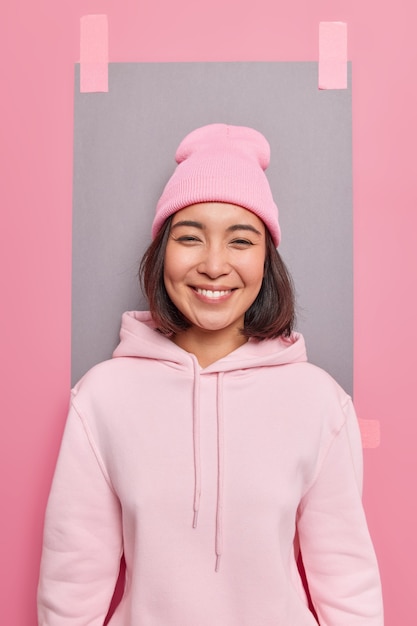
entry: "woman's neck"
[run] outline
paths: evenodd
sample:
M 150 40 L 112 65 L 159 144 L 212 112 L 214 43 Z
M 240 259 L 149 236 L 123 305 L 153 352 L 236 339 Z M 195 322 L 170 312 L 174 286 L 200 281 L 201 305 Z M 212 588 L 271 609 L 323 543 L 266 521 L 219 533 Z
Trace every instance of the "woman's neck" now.
M 195 355 L 201 367 L 205 368 L 232 352 L 247 342 L 247 338 L 238 331 L 232 333 L 230 329 L 224 329 L 217 331 L 208 331 L 193 327 L 175 335 L 171 338 L 174 343 L 186 351 Z

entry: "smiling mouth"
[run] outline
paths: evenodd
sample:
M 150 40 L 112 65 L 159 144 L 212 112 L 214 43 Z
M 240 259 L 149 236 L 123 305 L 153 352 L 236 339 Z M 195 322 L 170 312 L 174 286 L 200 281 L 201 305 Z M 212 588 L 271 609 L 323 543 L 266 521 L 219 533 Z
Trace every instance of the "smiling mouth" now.
M 215 299 L 217 299 L 228 295 L 232 293 L 233 289 L 225 290 L 209 290 L 205 289 L 195 288 L 195 290 L 198 294 L 208 298 Z

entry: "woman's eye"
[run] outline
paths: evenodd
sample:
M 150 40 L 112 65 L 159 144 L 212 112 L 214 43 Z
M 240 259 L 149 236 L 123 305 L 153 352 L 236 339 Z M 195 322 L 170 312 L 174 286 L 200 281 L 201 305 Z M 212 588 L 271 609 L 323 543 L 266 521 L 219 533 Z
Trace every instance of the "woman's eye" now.
M 253 245 L 251 241 L 246 239 L 242 239 L 238 238 L 240 239 L 235 239 L 230 242 L 234 245 L 240 246 L 241 247 L 245 246 L 249 246 Z
M 190 235 L 184 235 L 177 238 L 176 237 L 176 241 L 187 243 L 191 243 L 198 242 L 201 240 L 196 236 Z

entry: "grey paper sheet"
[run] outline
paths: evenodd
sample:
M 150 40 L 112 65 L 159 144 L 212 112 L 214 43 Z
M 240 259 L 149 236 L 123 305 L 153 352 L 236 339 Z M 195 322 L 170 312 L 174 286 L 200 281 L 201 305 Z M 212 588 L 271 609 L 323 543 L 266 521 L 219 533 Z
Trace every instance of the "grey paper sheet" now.
M 175 165 L 174 154 L 179 141 L 195 127 L 215 122 L 252 126 L 263 132 L 271 144 L 272 158 L 267 174 L 279 209 L 283 238 L 280 251 L 291 271 L 296 285 L 298 308 L 298 329 L 305 335 L 309 360 L 328 370 L 348 392 L 352 392 L 353 333 L 351 95 L 349 66 L 349 89 L 320 92 L 317 87 L 318 65 L 310 62 L 238 63 L 126 63 L 109 65 L 109 93 L 79 94 L 79 65 L 75 71 L 73 226 L 72 382 L 76 381 L 93 364 L 110 357 L 117 342 L 121 313 L 126 310 L 148 308 L 138 289 L 137 270 L 140 258 L 150 240 L 150 227 L 156 202 Z

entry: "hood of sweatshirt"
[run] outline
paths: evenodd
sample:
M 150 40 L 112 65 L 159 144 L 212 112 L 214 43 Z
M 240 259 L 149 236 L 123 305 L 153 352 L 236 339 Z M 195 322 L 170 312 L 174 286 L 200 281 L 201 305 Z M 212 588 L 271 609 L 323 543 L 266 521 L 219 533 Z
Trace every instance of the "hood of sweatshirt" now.
M 120 335 L 120 342 L 113 353 L 113 357 L 139 357 L 162 361 L 173 367 L 183 369 L 189 369 L 195 358 L 192 354 L 188 353 L 169 340 L 163 335 L 156 331 L 151 315 L 148 311 L 131 311 L 123 314 Z M 210 373 L 230 372 L 236 370 L 288 364 L 307 360 L 304 338 L 298 333 L 293 333 L 290 338 L 282 338 L 260 341 L 250 339 L 247 343 L 200 371 Z
M 223 408 L 223 378 L 225 374 L 251 369 L 292 364 L 307 361 L 304 339 L 299 333 L 293 333 L 290 338 L 279 338 L 261 341 L 249 339 L 246 343 L 224 357 L 202 370 L 194 354 L 185 351 L 156 330 L 150 312 L 144 311 L 130 311 L 123 314 L 120 335 L 120 342 L 114 352 L 113 357 L 129 357 L 156 360 L 176 369 L 192 371 L 193 377 L 193 413 L 190 425 L 192 432 L 194 468 L 193 527 L 197 528 L 199 507 L 202 494 L 200 447 L 200 377 L 210 374 L 217 375 L 217 454 L 218 458 L 216 528 L 214 541 L 216 554 L 215 569 L 219 570 L 221 557 L 223 550 L 222 530 L 224 457 L 226 452 L 224 448 L 223 425 L 224 421 Z

